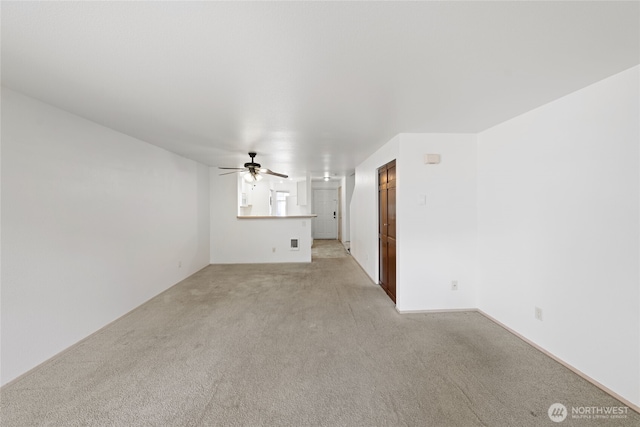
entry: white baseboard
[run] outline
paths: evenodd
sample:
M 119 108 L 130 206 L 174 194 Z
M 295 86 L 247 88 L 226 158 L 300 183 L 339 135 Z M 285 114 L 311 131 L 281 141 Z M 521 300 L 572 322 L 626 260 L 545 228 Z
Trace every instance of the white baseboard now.
M 358 261 L 354 256 L 351 256 L 351 260 L 352 258 L 365 275 L 373 284 L 378 286 L 378 283 L 372 278 L 369 275 L 365 269 Z
M 636 412 L 640 413 L 640 407 L 621 396 L 597 381 L 545 349 L 528 339 L 509 327 L 481 310 L 474 309 L 480 314 L 495 323 L 533 347 L 573 372 L 582 378 L 599 388 L 603 391 L 621 402 Z
M 399 310 L 396 305 L 396 310 L 401 314 L 422 314 L 437 313 L 460 312 L 476 312 L 498 325 L 552 359 L 565 367 L 611 396 L 624 404 L 636 412 L 640 413 L 640 406 L 637 405 L 626 399 L 565 361 L 553 354 L 491 316 L 481 310 L 476 308 L 460 309 L 447 309 L 425 310 Z
M 448 309 L 443 309 L 421 310 L 399 310 L 396 304 L 396 310 L 401 314 L 423 314 L 438 313 L 471 312 L 477 312 L 478 310 L 474 308 L 470 308 Z

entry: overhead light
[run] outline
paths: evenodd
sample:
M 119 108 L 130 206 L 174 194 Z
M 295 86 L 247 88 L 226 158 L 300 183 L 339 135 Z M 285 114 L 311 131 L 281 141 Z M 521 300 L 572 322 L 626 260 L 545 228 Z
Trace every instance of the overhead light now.
M 259 181 L 262 180 L 263 177 L 259 174 L 255 174 L 250 172 L 247 172 L 243 177 L 246 182 L 250 183 L 254 183 Z
M 330 177 L 326 176 L 325 178 L 324 176 L 324 181 L 329 181 L 330 179 Z

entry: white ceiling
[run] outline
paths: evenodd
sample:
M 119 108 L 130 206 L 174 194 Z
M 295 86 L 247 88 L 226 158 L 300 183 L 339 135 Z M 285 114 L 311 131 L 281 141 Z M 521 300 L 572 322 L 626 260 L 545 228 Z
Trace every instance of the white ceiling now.
M 235 2 L 2 2 L 2 81 L 3 85 L 140 139 L 212 166 L 237 166 L 248 160 L 247 151 L 256 150 L 262 165 L 281 172 L 345 173 L 399 132 L 477 132 L 640 63 L 640 2 L 623 2 Z

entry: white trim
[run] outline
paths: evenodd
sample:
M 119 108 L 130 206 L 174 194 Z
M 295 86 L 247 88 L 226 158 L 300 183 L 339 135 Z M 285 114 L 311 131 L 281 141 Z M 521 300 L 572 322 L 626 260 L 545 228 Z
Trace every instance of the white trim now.
M 266 216 L 258 215 L 249 216 L 243 215 L 238 215 L 236 219 L 244 219 L 242 220 L 249 219 L 297 219 L 314 218 L 318 216 L 315 214 L 309 214 L 307 215 L 290 215 L 280 216 L 270 215 Z
M 39 369 L 57 361 L 63 356 L 75 349 L 93 337 L 101 333 L 106 329 L 122 319 L 126 317 L 143 305 L 160 296 L 170 291 L 174 287 L 186 279 L 183 279 L 163 291 L 152 297 L 113 320 L 103 326 L 99 329 L 69 346 L 47 359 L 11 380 L 1 386 L 0 390 L 29 376 Z M 214 264 L 209 264 L 187 277 L 192 276 Z
M 640 413 L 640 407 L 634 404 L 597 381 L 571 365 L 538 345 L 507 326 L 501 322 L 482 311 L 483 310 L 476 309 L 477 312 L 506 330 L 549 357 L 600 389 L 614 398 L 618 400 L 636 412 Z
M 371 282 L 373 285 L 377 286 L 381 289 L 382 289 L 380 285 L 370 276 L 369 275 L 366 270 L 355 257 L 351 255 L 351 253 L 350 251 L 349 253 L 351 256 L 351 259 L 353 259 L 358 267 L 360 268 L 365 275 Z
M 464 312 L 477 312 L 478 310 L 474 308 L 470 308 L 448 309 L 442 309 L 420 310 L 400 310 L 396 305 L 396 310 L 401 314 L 419 314 L 442 313 L 448 313 L 453 312 L 451 313 Z
M 486 318 L 509 332 L 531 346 L 587 381 L 627 406 L 636 412 L 640 413 L 640 406 L 636 405 L 576 368 L 520 334 L 496 319 L 481 310 L 476 308 L 462 309 L 448 309 L 426 310 L 413 310 L 401 311 L 396 307 L 397 312 L 401 314 L 421 314 L 458 312 L 477 312 Z

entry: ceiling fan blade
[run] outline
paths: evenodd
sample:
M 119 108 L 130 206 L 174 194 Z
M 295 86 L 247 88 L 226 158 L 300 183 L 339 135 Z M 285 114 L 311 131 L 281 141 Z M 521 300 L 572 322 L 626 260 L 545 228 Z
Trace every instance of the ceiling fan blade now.
M 261 168 L 260 171 L 262 173 L 268 174 L 276 176 L 283 178 L 288 178 L 288 175 L 277 173 L 265 168 Z
M 234 170 L 245 170 L 248 168 L 241 167 L 243 168 L 233 167 L 218 167 L 219 169 Z
M 243 172 L 243 170 L 238 170 L 236 171 L 228 172 L 220 174 L 219 175 L 219 176 L 232 174 L 237 173 Z

